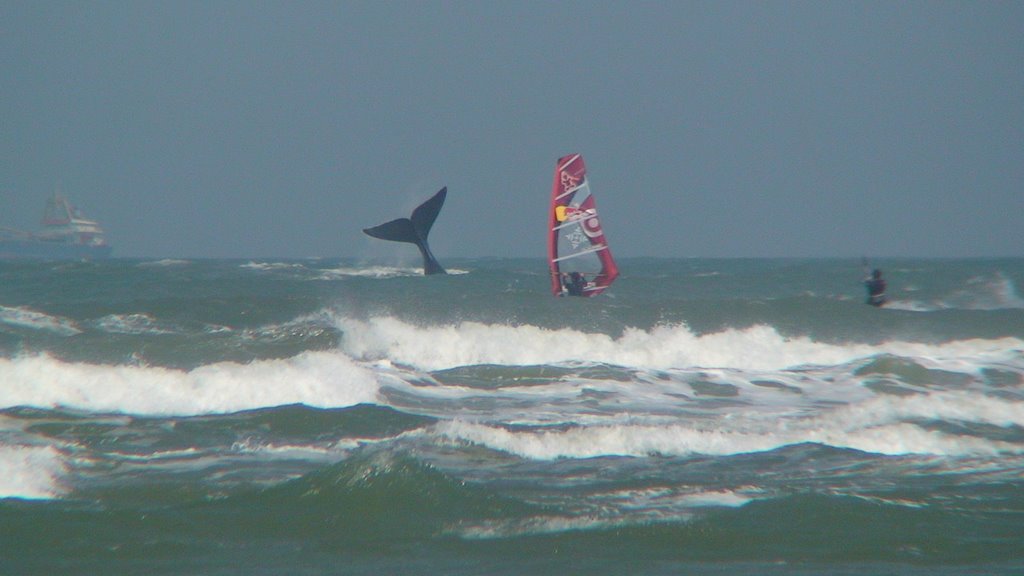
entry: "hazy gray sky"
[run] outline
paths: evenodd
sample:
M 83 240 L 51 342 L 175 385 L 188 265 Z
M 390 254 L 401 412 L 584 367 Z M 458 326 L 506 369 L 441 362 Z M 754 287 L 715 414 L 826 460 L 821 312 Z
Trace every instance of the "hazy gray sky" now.
M 556 157 L 575 151 L 584 154 L 606 232 L 617 256 L 957 256 L 1024 255 L 1024 2 L 604 2 L 490 1 L 247 2 L 62 2 L 1 0 L 0 5 L 0 224 L 35 229 L 46 197 L 56 186 L 106 228 L 116 256 L 221 257 L 416 255 L 415 248 L 367 238 L 360 229 L 403 215 L 446 184 L 449 197 L 430 238 L 437 258 L 461 256 L 543 256 L 547 204 Z

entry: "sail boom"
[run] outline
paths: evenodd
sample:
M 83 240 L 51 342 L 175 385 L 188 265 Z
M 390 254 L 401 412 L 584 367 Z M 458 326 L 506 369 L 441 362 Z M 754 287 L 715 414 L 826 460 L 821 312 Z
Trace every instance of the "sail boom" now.
M 594 247 L 587 250 L 582 251 L 578 252 L 562 257 L 557 258 L 552 261 L 556 262 L 560 262 L 577 258 L 598 252 L 603 251 L 608 249 L 608 246 L 602 245 L 603 246 Z
M 581 220 L 585 219 L 585 217 L 575 216 L 571 216 L 563 223 L 555 227 L 553 230 L 559 230 L 567 228 L 574 226 L 578 226 Z

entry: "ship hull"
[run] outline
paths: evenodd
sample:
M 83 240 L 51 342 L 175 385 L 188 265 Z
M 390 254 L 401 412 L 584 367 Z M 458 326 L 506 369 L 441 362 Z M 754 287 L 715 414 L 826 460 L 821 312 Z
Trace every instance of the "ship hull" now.
M 51 260 L 88 260 L 109 258 L 113 248 L 108 245 L 95 246 L 76 244 L 52 243 L 35 241 L 3 240 L 0 243 L 0 260 L 34 259 Z

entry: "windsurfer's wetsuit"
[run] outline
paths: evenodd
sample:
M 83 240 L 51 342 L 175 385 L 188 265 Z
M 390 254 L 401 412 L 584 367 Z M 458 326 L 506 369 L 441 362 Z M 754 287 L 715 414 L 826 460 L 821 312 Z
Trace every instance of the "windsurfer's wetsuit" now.
M 884 305 L 887 301 L 886 294 L 886 281 L 882 278 L 880 269 L 875 269 L 870 276 L 864 281 L 868 294 L 866 303 L 873 306 L 880 307 Z
M 574 296 L 582 296 L 585 284 L 585 281 L 582 274 L 578 272 L 573 272 L 568 275 L 567 282 L 564 274 L 563 277 L 563 287 L 567 295 Z

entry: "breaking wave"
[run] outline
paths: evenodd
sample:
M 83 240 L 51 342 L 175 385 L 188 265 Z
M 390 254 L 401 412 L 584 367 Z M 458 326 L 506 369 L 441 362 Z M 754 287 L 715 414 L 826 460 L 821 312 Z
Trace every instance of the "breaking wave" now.
M 58 497 L 63 493 L 60 480 L 65 471 L 63 457 L 57 449 L 51 446 L 28 446 L 0 444 L 0 487 L 0 498 L 46 499 Z
M 933 359 L 1020 360 L 1024 351 L 1024 341 L 1015 338 L 973 339 L 936 344 L 896 341 L 877 344 L 830 344 L 816 341 L 809 337 L 785 337 L 771 326 L 761 325 L 698 336 L 684 325 L 657 326 L 649 330 L 627 329 L 618 337 L 566 328 L 551 329 L 530 325 L 511 325 L 465 322 L 436 326 L 418 326 L 393 317 L 377 317 L 365 321 L 339 317 L 338 326 L 343 333 L 341 347 L 351 357 L 363 360 L 385 359 L 425 370 L 440 370 L 463 366 L 490 364 L 509 365 L 531 365 L 588 362 L 647 369 L 661 369 L 699 367 L 750 370 L 780 370 L 812 365 L 835 365 L 882 354 Z
M 953 309 L 983 311 L 1024 309 L 1024 299 L 1018 293 L 1014 282 L 1002 273 L 997 273 L 993 276 L 977 276 L 969 279 L 964 287 L 942 297 L 931 300 L 916 300 L 896 299 L 887 304 L 888 308 L 907 311 L 924 312 Z
M 325 352 L 306 352 L 288 359 L 255 361 L 247 364 L 224 362 L 205 365 L 188 371 L 160 367 L 125 365 L 107 365 L 67 362 L 44 355 L 0 360 L 0 378 L 6 383 L 0 390 L 0 407 L 30 406 L 39 407 L 64 407 L 100 412 L 122 412 L 136 414 L 197 414 L 230 412 L 254 408 L 300 403 L 316 407 L 341 407 L 376 401 L 379 376 L 340 354 Z
M 69 319 L 40 312 L 27 307 L 12 307 L 0 306 L 0 324 L 49 332 L 65 336 L 69 336 L 83 332 L 75 322 Z
M 1005 427 L 1024 427 L 1024 402 L 951 392 L 905 398 L 882 396 L 839 408 L 820 417 L 779 419 L 733 418 L 728 421 L 672 423 L 667 424 L 629 423 L 549 429 L 532 427 L 512 428 L 458 420 L 438 424 L 439 432 L 446 437 L 531 459 L 586 458 L 610 456 L 648 456 L 731 455 L 770 451 L 786 446 L 809 443 L 887 455 L 919 454 L 964 457 L 1024 454 L 1024 438 L 1013 441 L 1002 441 L 975 435 L 954 434 L 919 425 L 923 421 L 951 421 Z

